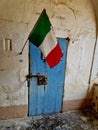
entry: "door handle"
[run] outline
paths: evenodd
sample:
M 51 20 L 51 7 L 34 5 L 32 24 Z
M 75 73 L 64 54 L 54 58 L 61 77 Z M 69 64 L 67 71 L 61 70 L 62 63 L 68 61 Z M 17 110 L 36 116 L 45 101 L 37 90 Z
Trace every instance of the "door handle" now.
M 30 78 L 36 77 L 37 79 L 37 84 L 40 85 L 47 85 L 47 76 L 43 75 L 40 75 L 40 73 L 38 73 L 35 75 L 30 74 L 26 76 L 27 80 L 29 79 L 30 81 Z

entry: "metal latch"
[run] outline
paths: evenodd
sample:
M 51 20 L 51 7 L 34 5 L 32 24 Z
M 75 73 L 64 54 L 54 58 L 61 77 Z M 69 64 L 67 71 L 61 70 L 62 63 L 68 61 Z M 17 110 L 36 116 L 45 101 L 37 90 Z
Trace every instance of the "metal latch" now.
M 35 77 L 37 78 L 37 84 L 40 85 L 47 85 L 47 77 L 44 75 L 40 75 L 40 73 L 35 74 L 37 75 L 33 75 L 31 74 L 26 76 L 28 80 L 29 79 Z

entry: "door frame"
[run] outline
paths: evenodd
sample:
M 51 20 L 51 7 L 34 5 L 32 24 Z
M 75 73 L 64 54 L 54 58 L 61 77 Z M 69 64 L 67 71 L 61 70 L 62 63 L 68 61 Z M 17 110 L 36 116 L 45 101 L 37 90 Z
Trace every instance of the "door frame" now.
M 28 78 L 28 116 L 29 116 L 29 96 L 31 96 L 29 95 L 29 91 L 30 91 L 30 78 Z M 62 39 L 64 39 L 68 41 L 67 49 L 66 49 L 66 65 L 65 65 L 65 70 L 66 70 L 66 65 L 67 65 L 67 51 L 68 51 L 69 41 L 70 41 L 69 37 L 66 38 L 62 38 Z M 29 42 L 29 53 L 28 53 L 28 59 L 29 59 L 28 64 L 29 64 L 28 71 L 30 76 L 30 60 L 32 60 L 30 59 L 30 42 Z M 62 95 L 63 97 L 62 97 L 62 110 L 61 110 L 62 113 L 62 110 L 63 110 L 63 97 L 64 97 L 64 93 L 63 93 L 63 95 Z M 64 87 L 63 87 L 63 92 L 64 92 Z M 61 37 L 57 37 L 57 38 L 61 38 Z M 66 73 L 66 71 L 65 72 Z M 65 75 L 66 75 L 66 74 Z

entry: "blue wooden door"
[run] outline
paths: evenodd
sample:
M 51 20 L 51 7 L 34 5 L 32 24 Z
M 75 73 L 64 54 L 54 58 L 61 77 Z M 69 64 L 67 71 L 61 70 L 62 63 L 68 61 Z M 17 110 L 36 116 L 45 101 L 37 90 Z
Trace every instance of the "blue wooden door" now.
M 34 45 L 31 42 L 30 45 L 30 73 L 32 76 L 32 78 L 30 78 L 29 87 L 29 116 L 42 114 L 51 113 L 60 112 L 62 109 L 62 104 L 64 89 L 65 70 L 66 68 L 66 56 L 67 52 L 68 40 L 60 38 L 58 38 L 58 41 L 63 52 L 63 56 L 59 64 L 58 65 L 51 69 L 45 61 L 45 60 L 39 49 Z M 38 75 L 45 75 L 47 78 L 47 84 L 45 85 L 39 85 L 38 82 Z

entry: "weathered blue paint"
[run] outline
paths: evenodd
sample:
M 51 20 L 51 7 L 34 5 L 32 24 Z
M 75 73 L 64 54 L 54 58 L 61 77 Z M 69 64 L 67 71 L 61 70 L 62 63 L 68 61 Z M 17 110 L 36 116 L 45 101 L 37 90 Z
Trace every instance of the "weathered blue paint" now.
M 48 66 L 46 62 L 44 62 L 44 59 L 41 54 L 39 49 L 31 43 L 30 44 L 30 73 L 33 73 L 31 74 L 36 75 L 38 73 L 42 74 L 40 75 L 44 75 L 48 77 L 47 85 L 38 85 L 37 83 L 37 79 L 38 78 L 34 77 L 30 79 L 29 96 L 29 115 L 36 115 L 49 113 L 60 112 L 62 109 L 62 102 L 63 96 L 64 82 L 65 76 L 66 62 L 66 58 L 68 42 L 66 39 L 58 38 L 58 41 L 63 52 L 63 58 L 61 60 L 59 64 L 52 69 Z

